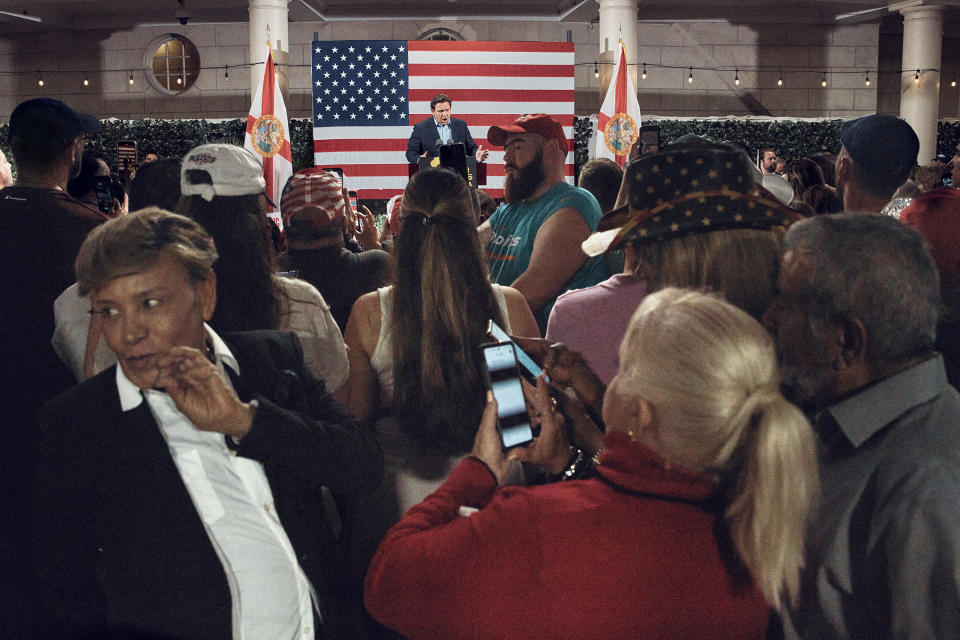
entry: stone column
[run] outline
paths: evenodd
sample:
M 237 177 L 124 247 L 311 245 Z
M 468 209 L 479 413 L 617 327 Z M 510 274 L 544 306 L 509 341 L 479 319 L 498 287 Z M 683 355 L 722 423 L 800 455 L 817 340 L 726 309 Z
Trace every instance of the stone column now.
M 633 66 L 639 62 L 637 58 L 637 4 L 635 0 L 599 0 L 599 25 L 598 29 L 599 43 L 599 61 L 607 63 L 600 66 L 600 77 L 601 87 L 606 88 L 609 84 L 618 53 L 617 43 L 619 39 L 623 40 L 632 79 L 635 87 L 637 86 L 637 67 Z
M 288 10 L 289 0 L 249 0 L 249 38 L 250 76 L 251 80 L 250 87 L 251 96 L 255 93 L 263 77 L 263 66 L 267 53 L 268 26 L 270 41 L 274 49 L 274 61 L 276 65 L 285 65 L 289 59 Z M 278 66 L 276 70 L 279 83 L 285 104 L 289 104 L 288 75 L 286 66 Z
M 923 5 L 899 9 L 904 18 L 900 116 L 914 128 L 920 141 L 918 164 L 928 163 L 936 154 L 943 19 L 943 6 Z M 920 81 L 916 80 L 916 70 L 920 69 Z

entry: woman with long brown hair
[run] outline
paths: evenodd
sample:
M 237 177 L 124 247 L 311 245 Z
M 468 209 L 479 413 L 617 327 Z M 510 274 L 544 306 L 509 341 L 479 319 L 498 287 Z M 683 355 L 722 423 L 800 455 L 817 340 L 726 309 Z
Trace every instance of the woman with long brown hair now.
M 460 175 L 447 169 L 420 171 L 410 180 L 402 199 L 403 228 L 395 239 L 397 283 L 362 296 L 355 302 L 345 333 L 350 363 L 350 376 L 336 397 L 368 425 L 374 423 L 388 465 L 384 499 L 394 504 L 381 505 L 382 533 L 410 506 L 428 494 L 472 446 L 474 427 L 484 409 L 480 345 L 492 340 L 486 333 L 491 319 L 510 333 L 522 336 L 539 336 L 537 325 L 523 296 L 513 288 L 491 285 L 476 230 L 476 212 L 469 188 Z

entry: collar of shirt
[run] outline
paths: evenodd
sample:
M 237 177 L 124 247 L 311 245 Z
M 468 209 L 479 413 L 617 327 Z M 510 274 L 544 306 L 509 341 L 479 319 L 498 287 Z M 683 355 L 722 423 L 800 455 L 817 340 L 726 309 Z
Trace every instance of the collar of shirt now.
M 118 363 L 116 367 L 116 379 L 122 411 L 126 412 L 137 408 L 143 401 L 143 396 L 140 389 L 127 378 L 123 372 L 122 368 Z M 236 359 L 222 339 L 206 322 L 204 327 L 212 346 L 218 368 L 225 375 L 224 366 L 229 366 L 238 376 L 240 373 L 239 366 Z
M 912 408 L 932 399 L 944 391 L 948 384 L 942 356 L 937 354 L 920 363 L 878 382 L 831 407 L 824 410 L 836 423 L 846 438 L 854 447 L 858 447 L 888 424 Z
M 446 124 L 441 124 L 439 121 L 438 123 L 435 119 L 435 123 L 439 130 L 439 128 L 449 127 L 449 122 Z

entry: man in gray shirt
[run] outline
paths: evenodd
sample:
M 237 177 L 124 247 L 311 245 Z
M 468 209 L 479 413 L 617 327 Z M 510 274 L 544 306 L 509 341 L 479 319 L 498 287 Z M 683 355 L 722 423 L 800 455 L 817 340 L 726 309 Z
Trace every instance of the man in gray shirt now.
M 960 638 L 960 395 L 948 385 L 941 355 L 933 351 L 939 294 L 936 268 L 921 236 L 890 217 L 862 214 L 843 214 L 807 219 L 789 228 L 777 297 L 763 318 L 776 337 L 785 385 L 793 400 L 808 410 L 820 438 L 822 495 L 820 510 L 810 530 L 801 595 L 785 619 L 786 636 L 822 640 L 837 638 Z

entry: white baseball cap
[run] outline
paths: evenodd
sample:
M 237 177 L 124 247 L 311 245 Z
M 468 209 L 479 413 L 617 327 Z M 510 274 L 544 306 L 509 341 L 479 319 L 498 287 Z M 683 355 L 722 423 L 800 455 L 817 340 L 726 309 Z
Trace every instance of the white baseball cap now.
M 234 196 L 253 195 L 264 193 L 266 185 L 261 164 L 253 153 L 243 147 L 227 144 L 204 144 L 193 149 L 184 156 L 181 171 L 181 195 L 186 196 L 198 195 L 209 202 L 216 196 Z M 210 176 L 212 183 L 195 183 L 191 181 L 188 172 L 192 170 L 204 171 Z

